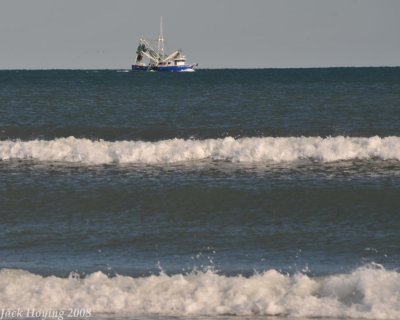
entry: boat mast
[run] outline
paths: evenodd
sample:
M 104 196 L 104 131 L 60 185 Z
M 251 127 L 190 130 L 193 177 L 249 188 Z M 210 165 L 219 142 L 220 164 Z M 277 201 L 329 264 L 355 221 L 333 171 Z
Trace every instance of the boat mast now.
M 163 26 L 162 15 L 160 18 L 160 32 L 158 40 L 158 55 L 162 60 L 164 57 L 164 45 L 163 30 Z

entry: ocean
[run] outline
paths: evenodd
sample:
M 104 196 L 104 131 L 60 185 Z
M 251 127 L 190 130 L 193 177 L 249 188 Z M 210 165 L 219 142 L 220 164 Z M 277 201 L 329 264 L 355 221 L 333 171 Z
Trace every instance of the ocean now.
M 318 69 L 199 70 L 194 73 L 135 73 L 124 70 L 94 70 L 0 71 L 0 319 L 245 319 L 308 319 L 313 318 L 400 319 L 400 68 L 327 68 Z

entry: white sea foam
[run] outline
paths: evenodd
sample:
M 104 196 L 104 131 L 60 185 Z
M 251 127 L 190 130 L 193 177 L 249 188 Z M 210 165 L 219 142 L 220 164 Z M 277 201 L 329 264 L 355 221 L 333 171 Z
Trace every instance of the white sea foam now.
M 100 140 L 81 139 L 72 137 L 49 140 L 16 141 L 12 140 L 0 141 L 0 160 L 16 159 L 21 160 L 54 161 L 72 163 L 95 164 L 120 163 L 153 164 L 164 164 L 207 159 L 213 161 L 217 160 L 246 163 L 281 162 L 291 162 L 305 159 L 315 161 L 325 162 L 345 160 L 378 158 L 384 160 L 392 159 L 400 161 L 400 137 L 347 137 L 340 136 L 327 138 L 315 137 L 285 137 L 243 138 L 235 139 L 231 137 L 219 139 L 193 140 L 178 139 L 164 140 L 154 142 L 134 141 L 119 141 L 111 142 Z
M 351 273 L 328 276 L 321 278 L 312 278 L 303 274 L 285 275 L 273 270 L 247 277 L 238 276 L 228 277 L 216 274 L 210 271 L 185 275 L 181 274 L 170 276 L 164 274 L 137 278 L 125 276 L 108 277 L 100 272 L 93 273 L 84 278 L 75 277 L 59 278 L 54 276 L 44 277 L 20 270 L 10 270 L 4 269 L 0 271 L 0 299 L 2 308 L 10 309 L 61 310 L 72 308 L 87 308 L 94 314 L 113 313 L 117 315 L 156 315 L 177 316 L 200 315 L 278 315 L 292 317 L 319 317 L 385 319 L 400 319 L 400 274 L 395 271 L 389 271 L 379 267 L 360 267 Z

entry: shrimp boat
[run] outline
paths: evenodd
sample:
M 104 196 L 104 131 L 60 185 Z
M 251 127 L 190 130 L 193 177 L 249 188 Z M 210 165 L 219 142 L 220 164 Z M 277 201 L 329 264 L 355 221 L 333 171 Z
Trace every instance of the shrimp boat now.
M 165 72 L 193 72 L 198 64 L 187 64 L 187 61 L 181 50 L 175 51 L 169 55 L 164 53 L 164 43 L 162 17 L 160 20 L 160 32 L 158 40 L 153 41 L 140 38 L 136 53 L 136 60 L 132 67 L 132 71 L 142 71 Z M 157 47 L 151 44 L 152 42 L 156 42 Z

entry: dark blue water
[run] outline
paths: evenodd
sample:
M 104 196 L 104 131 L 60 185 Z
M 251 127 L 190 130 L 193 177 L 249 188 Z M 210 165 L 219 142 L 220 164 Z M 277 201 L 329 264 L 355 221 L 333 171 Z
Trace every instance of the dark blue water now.
M 201 272 L 198 276 L 240 280 L 240 274 L 251 278 L 275 269 L 292 282 L 297 273 L 313 279 L 342 276 L 372 285 L 366 277 L 376 278 L 375 272 L 382 272 L 391 283 L 399 283 L 400 234 L 400 68 L 335 68 L 330 69 L 254 70 L 201 70 L 188 74 L 135 73 L 116 71 L 0 71 L 0 266 L 3 270 L 0 279 L 23 279 L 10 273 L 9 269 L 23 269 L 32 278 L 34 274 L 64 278 L 76 271 L 83 278 L 98 271 L 113 278 L 116 274 L 128 276 L 128 282 L 162 272 L 179 276 Z M 301 310 L 289 303 L 279 312 L 268 311 L 271 306 L 257 310 L 244 304 L 242 313 L 234 309 L 209 309 L 202 307 L 191 312 L 176 308 L 175 313 L 152 300 L 158 309 L 123 308 L 106 302 L 101 310 L 93 297 L 82 300 L 96 312 L 134 313 L 168 315 L 269 314 L 315 316 L 397 318 L 400 312 L 396 307 L 399 295 L 392 305 L 383 305 L 373 300 L 368 306 L 366 286 L 348 292 L 360 292 L 362 298 L 353 301 L 345 295 L 336 302 L 345 304 L 328 314 Z M 2 294 L 0 281 L 0 304 L 12 308 L 10 295 Z M 59 304 L 46 305 L 40 297 L 35 307 L 60 308 Z M 45 284 L 38 280 L 36 284 L 18 289 L 23 292 Z M 320 297 L 333 287 L 329 282 L 316 295 Z M 399 294 L 398 287 L 391 289 L 384 284 L 390 295 Z M 358 303 L 362 307 L 358 313 L 351 309 Z M 119 284 L 107 284 L 108 289 L 119 288 Z M 179 294 L 170 293 L 168 299 L 175 299 Z M 195 281 L 200 289 L 204 283 L 199 279 Z M 160 294 L 146 296 L 147 302 Z M 335 291 L 329 297 L 342 294 Z

